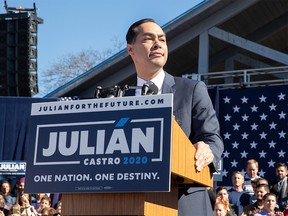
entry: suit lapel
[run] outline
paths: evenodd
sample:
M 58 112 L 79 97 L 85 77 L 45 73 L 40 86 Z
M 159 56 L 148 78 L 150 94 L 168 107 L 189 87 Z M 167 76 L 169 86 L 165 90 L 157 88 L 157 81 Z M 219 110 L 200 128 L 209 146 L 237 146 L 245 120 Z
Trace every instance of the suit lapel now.
M 163 83 L 162 90 L 162 94 L 167 93 L 172 93 L 174 94 L 176 90 L 175 87 L 175 82 L 174 77 L 166 72 L 165 73 L 164 81 Z

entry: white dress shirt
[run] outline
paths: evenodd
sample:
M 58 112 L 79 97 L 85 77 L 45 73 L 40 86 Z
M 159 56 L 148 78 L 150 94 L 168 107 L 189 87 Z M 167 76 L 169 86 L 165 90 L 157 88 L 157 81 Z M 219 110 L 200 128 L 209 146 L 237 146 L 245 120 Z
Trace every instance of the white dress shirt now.
M 137 76 L 137 86 L 141 86 L 141 87 L 146 83 L 149 81 L 153 82 L 158 88 L 158 93 L 156 94 L 161 94 L 162 90 L 162 86 L 164 81 L 165 73 L 163 69 L 158 75 L 151 80 L 145 80 Z M 140 89 L 136 89 L 135 94 L 137 96 L 141 95 L 142 90 Z

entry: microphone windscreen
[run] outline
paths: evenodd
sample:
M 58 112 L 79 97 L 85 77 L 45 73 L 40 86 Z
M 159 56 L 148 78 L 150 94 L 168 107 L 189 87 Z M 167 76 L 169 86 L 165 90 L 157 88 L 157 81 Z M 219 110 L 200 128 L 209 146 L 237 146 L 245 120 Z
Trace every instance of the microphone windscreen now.
M 141 94 L 142 95 L 147 95 L 147 94 L 149 90 L 149 85 L 146 83 L 144 83 L 142 87 Z
M 154 83 L 150 85 L 149 84 L 149 89 L 147 93 L 148 94 L 156 95 L 158 92 L 158 88 Z

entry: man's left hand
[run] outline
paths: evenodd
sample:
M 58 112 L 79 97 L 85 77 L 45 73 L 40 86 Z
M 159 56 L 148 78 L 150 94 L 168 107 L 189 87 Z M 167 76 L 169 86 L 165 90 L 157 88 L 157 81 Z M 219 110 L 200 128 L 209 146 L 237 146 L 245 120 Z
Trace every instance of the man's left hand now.
M 214 156 L 211 149 L 210 150 L 210 146 L 202 141 L 200 141 L 194 144 L 194 145 L 196 149 L 195 160 L 195 165 L 196 171 L 200 172 L 200 171 L 214 161 Z

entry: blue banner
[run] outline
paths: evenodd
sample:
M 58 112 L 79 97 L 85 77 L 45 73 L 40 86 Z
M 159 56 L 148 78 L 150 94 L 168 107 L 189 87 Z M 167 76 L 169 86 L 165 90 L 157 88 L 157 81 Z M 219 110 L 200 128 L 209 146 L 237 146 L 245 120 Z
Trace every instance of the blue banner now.
M 26 162 L 22 161 L 1 161 L 0 164 L 0 180 L 8 180 L 11 182 L 12 188 L 16 182 L 21 178 L 25 176 L 26 166 Z
M 172 94 L 131 97 L 53 102 L 32 104 L 29 151 L 26 173 L 25 191 L 29 193 L 36 193 L 105 192 L 123 192 L 170 191 L 170 183 L 171 131 L 172 111 Z

